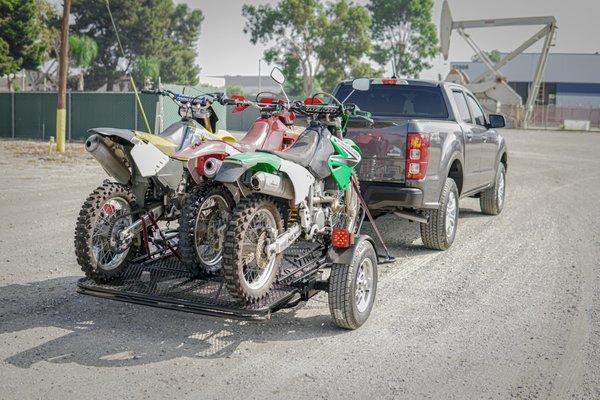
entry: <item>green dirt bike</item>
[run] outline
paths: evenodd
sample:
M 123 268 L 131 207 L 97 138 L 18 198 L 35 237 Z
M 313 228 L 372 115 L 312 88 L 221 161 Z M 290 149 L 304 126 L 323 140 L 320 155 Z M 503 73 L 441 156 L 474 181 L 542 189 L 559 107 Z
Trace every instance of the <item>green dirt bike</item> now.
M 303 102 L 294 102 L 289 111 L 308 117 L 308 127 L 286 152 L 264 150 L 234 155 L 225 159 L 214 180 L 241 192 L 243 198 L 234 209 L 226 232 L 222 268 L 228 290 L 234 299 L 241 302 L 255 302 L 266 296 L 276 281 L 281 265 L 284 251 L 298 240 L 319 241 L 327 245 L 336 240 L 340 246 L 349 246 L 360 221 L 360 207 L 356 184 L 352 184 L 354 169 L 361 160 L 360 148 L 349 139 L 342 139 L 350 117 L 360 117 L 370 120 L 370 114 L 359 110 L 356 106 L 339 101 L 332 94 L 320 93 Z M 353 90 L 369 90 L 369 79 L 358 79 L 353 82 Z M 317 100 L 324 96 L 332 99 L 327 105 Z M 273 77 L 279 84 L 283 83 L 283 74 Z

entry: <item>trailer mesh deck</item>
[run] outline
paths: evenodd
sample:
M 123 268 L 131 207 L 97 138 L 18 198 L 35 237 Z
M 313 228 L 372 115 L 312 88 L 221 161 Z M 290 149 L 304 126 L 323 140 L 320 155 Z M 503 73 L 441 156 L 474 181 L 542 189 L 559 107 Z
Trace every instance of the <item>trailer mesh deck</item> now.
M 268 319 L 271 312 L 286 306 L 294 297 L 298 297 L 299 289 L 295 284 L 309 273 L 315 271 L 324 261 L 322 246 L 312 243 L 303 243 L 291 247 L 286 251 L 278 283 L 266 298 L 257 303 L 243 304 L 236 303 L 229 295 L 221 276 L 195 278 L 173 255 L 149 262 L 129 265 L 122 277 L 107 284 L 99 284 L 88 278 L 81 278 L 78 283 L 78 291 L 84 294 L 128 302 L 203 314 L 250 319 Z

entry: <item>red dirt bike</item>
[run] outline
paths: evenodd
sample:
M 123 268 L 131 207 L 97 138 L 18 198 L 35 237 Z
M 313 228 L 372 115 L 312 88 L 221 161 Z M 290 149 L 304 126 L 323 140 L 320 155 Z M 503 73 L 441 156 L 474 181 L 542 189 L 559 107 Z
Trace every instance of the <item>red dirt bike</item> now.
M 250 107 L 260 110 L 260 116 L 241 140 L 233 143 L 217 140 L 203 142 L 189 147 L 176 154 L 175 158 L 188 159 L 187 169 L 198 186 L 190 195 L 183 207 L 179 221 L 179 252 L 182 262 L 195 273 L 215 273 L 220 267 L 225 230 L 233 208 L 240 197 L 235 188 L 226 189 L 219 183 L 212 181 L 220 167 L 222 160 L 231 155 L 259 150 L 284 151 L 296 141 L 298 134 L 294 129 L 295 115 L 287 109 L 286 101 L 278 98 L 275 93 L 261 92 L 256 97 L 256 101 L 249 101 L 240 96 L 219 99 L 222 104 L 235 106 L 234 112 L 241 112 Z

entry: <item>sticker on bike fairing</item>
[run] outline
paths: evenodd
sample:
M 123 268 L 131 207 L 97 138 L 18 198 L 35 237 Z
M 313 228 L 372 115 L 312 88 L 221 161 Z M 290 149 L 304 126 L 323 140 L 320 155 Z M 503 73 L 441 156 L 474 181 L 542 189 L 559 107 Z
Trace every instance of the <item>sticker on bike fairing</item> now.
M 356 166 L 361 160 L 361 155 L 358 147 L 351 139 L 344 139 L 342 140 L 332 135 L 331 140 L 335 152 L 328 160 L 328 164 L 335 182 L 341 190 L 345 190 L 349 185 L 352 172 Z
M 249 152 L 245 153 L 242 153 L 230 156 L 225 159 L 225 162 L 234 161 L 240 162 L 247 168 L 251 168 L 255 172 L 259 172 L 259 171 L 271 173 L 279 170 L 281 163 L 281 158 L 276 155 L 264 152 Z

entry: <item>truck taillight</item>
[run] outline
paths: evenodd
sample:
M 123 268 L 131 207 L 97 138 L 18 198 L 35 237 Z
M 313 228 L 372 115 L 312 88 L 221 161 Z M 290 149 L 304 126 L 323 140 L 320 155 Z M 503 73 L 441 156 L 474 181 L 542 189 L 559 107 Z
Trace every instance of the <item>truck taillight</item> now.
M 408 133 L 407 138 L 406 167 L 405 176 L 407 180 L 420 180 L 425 178 L 428 161 L 429 139 L 427 135 L 420 133 Z

